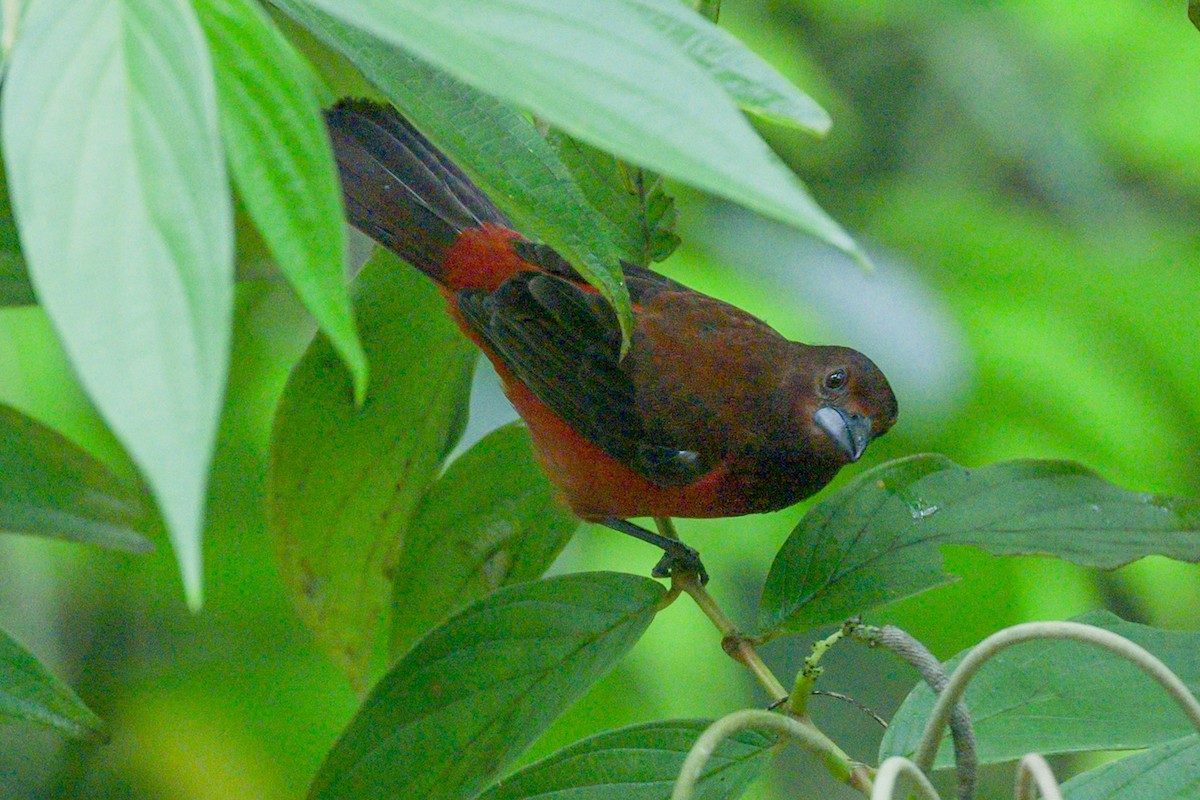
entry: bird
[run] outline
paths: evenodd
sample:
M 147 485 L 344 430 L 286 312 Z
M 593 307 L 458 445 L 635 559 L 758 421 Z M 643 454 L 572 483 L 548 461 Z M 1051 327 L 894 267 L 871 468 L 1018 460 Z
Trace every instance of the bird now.
M 899 404 L 884 374 L 867 356 L 849 347 L 792 342 L 754 315 L 644 267 L 621 263 L 634 317 L 626 353 L 614 308 L 552 247 L 519 234 L 501 210 L 460 169 L 392 106 L 361 99 L 342 99 L 324 113 L 336 160 L 348 222 L 436 282 L 455 323 L 493 364 L 507 396 L 526 426 L 542 468 L 575 515 L 655 544 L 665 552 L 652 574 L 664 577 L 683 570 L 709 578 L 696 550 L 677 540 L 669 519 L 728 517 L 783 509 L 815 494 L 896 422 Z M 657 534 L 629 520 L 647 516 L 660 523 Z

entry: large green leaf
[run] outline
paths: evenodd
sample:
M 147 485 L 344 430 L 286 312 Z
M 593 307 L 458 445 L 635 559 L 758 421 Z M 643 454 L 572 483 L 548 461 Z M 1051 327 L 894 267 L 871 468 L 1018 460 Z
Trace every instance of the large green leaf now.
M 640 724 L 602 733 L 573 744 L 508 776 L 480 796 L 480 800 L 547 800 L 568 796 L 576 800 L 669 800 L 687 752 L 711 722 L 700 720 L 670 720 Z M 696 800 L 729 800 L 740 796 L 768 763 L 778 742 L 777 738 L 755 731 L 743 731 L 722 741 L 713 752 L 697 784 Z
M 977 738 L 977 754 L 981 764 L 1012 760 L 1030 751 L 1044 754 L 1141 748 L 1179 738 L 1193 729 L 1172 699 L 1136 666 L 1110 652 L 1072 641 L 1044 640 L 1017 645 L 998 654 L 981 669 L 967 689 L 965 697 Z M 1164 631 L 1124 621 L 1106 612 L 1091 612 L 1076 620 L 1110 630 L 1144 647 L 1173 669 L 1195 695 L 1200 693 L 1200 633 Z M 908 695 L 892 720 L 880 746 L 880 759 L 893 755 L 912 755 L 935 700 L 932 691 L 922 683 Z M 948 741 L 938 752 L 937 767 L 946 767 L 954 763 Z M 966 653 L 960 653 L 946 663 L 951 672 Z
M 521 230 L 552 245 L 614 305 L 625 332 L 631 331 L 632 319 L 628 296 L 618 265 L 617 234 L 607 219 L 591 206 L 569 171 L 530 120 L 511 107 L 464 84 L 389 43 L 294 0 L 275 0 L 276 4 L 348 58 L 490 197 L 510 216 Z
M 1069 800 L 1186 800 L 1200 800 L 1200 737 L 1192 735 L 1104 765 L 1074 777 L 1062 785 L 1063 796 Z
M 103 722 L 85 705 L 71 689 L 46 670 L 40 662 L 0 628 L 0 718 L 29 721 L 58 730 L 73 738 L 85 740 L 102 740 L 107 738 L 107 732 Z
M 262 10 L 252 0 L 197 0 L 195 6 L 212 51 L 223 135 L 231 169 L 242 199 L 280 268 L 350 369 L 358 399 L 366 391 L 367 360 L 356 335 L 345 278 L 345 227 L 336 167 L 307 66 Z
M 11 408 L 0 404 L 0 530 L 50 536 L 133 552 L 149 552 L 153 545 L 142 535 L 151 524 L 152 514 L 138 491 L 119 480 L 99 462 L 60 434 Z
M 766 120 L 823 135 L 830 129 L 832 122 L 829 116 L 812 98 L 805 94 L 733 36 L 678 0 L 621 0 L 632 7 L 695 62 L 709 73 L 741 108 Z
M 396 655 L 443 618 L 502 586 L 539 578 L 581 523 L 559 499 L 537 463 L 525 426 L 515 423 L 492 432 L 454 462 L 423 499 L 407 531 L 395 571 L 393 586 L 391 652 Z
M 586 573 L 508 587 L 472 605 L 427 635 L 377 684 L 322 765 L 309 792 L 311 800 L 396 800 L 456 800 L 473 796 L 629 649 L 650 623 L 663 596 L 663 587 L 650 579 L 616 573 Z
M 802 185 L 752 129 L 720 82 L 679 48 L 677 35 L 664 33 L 647 16 L 622 0 L 469 0 L 309 0 L 315 6 L 397 46 L 484 91 L 529 110 L 560 129 L 630 161 L 731 200 L 805 230 L 846 251 L 859 253 L 851 238 L 817 206 Z M 697 16 L 693 22 L 700 30 L 711 24 Z
M 184 0 L 31 0 L 5 81 L 2 125 L 4 154 L 13 204 L 32 281 L 89 396 L 147 478 L 168 525 L 190 604 L 198 606 L 201 596 L 201 537 L 208 474 L 229 358 L 233 273 L 232 214 L 207 47 L 190 5 Z
M 364 267 L 353 287 L 362 340 L 371 364 L 372 383 L 364 404 L 357 407 L 348 377 L 326 337 L 317 338 L 294 369 L 285 388 L 275 422 L 270 455 L 269 522 L 282 574 L 302 618 L 356 687 L 362 684 L 391 589 L 390 573 L 410 519 L 447 451 L 460 433 L 476 352 L 452 324 L 432 283 L 389 253 L 380 250 Z
M 942 569 L 940 545 L 973 545 L 998 555 L 1048 555 L 1089 567 L 1114 568 L 1153 553 L 1191 562 L 1200 561 L 1200 502 L 1126 491 L 1110 484 L 1079 464 L 1057 461 L 1011 461 L 968 470 L 939 455 L 918 455 L 889 462 L 863 474 L 808 512 L 776 556 L 764 587 L 759 616 L 760 633 L 768 636 L 838 620 L 952 580 Z

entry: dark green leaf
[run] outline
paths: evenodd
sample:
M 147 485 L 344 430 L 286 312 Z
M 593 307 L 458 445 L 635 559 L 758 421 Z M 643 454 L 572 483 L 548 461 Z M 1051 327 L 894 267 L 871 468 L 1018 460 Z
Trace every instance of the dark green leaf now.
M 450 614 L 502 586 L 540 578 L 580 523 L 561 501 L 537 464 L 527 430 L 517 423 L 495 430 L 455 461 L 423 499 L 406 533 L 393 583 L 391 652 L 397 655 L 404 651 L 416 638 Z
M 668 800 L 687 753 L 711 722 L 702 720 L 671 720 L 640 724 L 599 734 L 571 745 L 507 777 L 480 796 L 479 800 L 528 800 L 570 797 L 576 800 Z M 697 785 L 696 800 L 729 800 L 740 796 L 767 764 L 778 742 L 776 738 L 754 731 L 744 731 L 722 741 L 713 753 Z
M 605 218 L 592 208 L 570 173 L 530 120 L 509 106 L 483 94 L 388 43 L 293 0 L 276 0 L 277 4 L 355 64 L 390 99 L 493 200 L 510 216 L 521 230 L 552 245 L 613 304 L 626 335 L 633 325 L 628 296 L 619 267 L 615 232 Z
M 1011 461 L 969 471 L 938 455 L 917 455 L 884 464 L 863 474 L 811 510 L 792 533 L 773 563 L 763 591 L 759 623 L 762 634 L 799 630 L 846 617 L 947 582 L 938 548 L 943 545 L 974 545 L 996 555 L 1047 555 L 1089 567 L 1114 568 L 1151 554 L 1192 562 L 1200 561 L 1200 502 L 1125 491 L 1078 464 L 1056 461 Z
M 221 406 L 229 354 L 233 280 L 232 213 L 207 45 L 187 0 L 34 0 L 28 4 L 4 85 L 3 146 L 13 204 L 33 285 L 92 401 L 146 476 L 168 525 L 190 605 L 201 602 L 201 539 L 208 473 Z
M 1063 796 L 1069 800 L 1186 800 L 1200 800 L 1200 737 L 1192 735 L 1104 765 L 1074 777 L 1062 785 Z
M 622 0 L 638 11 L 641 15 L 711 76 L 743 109 L 766 120 L 824 135 L 830 129 L 832 122 L 828 114 L 810 97 L 801 91 L 729 33 L 713 24 L 679 0 Z
M 390 591 L 390 573 L 407 526 L 454 437 L 466 403 L 476 351 L 457 331 L 444 310 L 444 301 L 428 279 L 382 250 L 368 262 L 354 283 L 355 304 L 363 343 L 370 361 L 372 380 L 366 401 L 358 408 L 346 374 L 326 337 L 316 339 L 292 372 L 279 407 L 273 433 L 269 487 L 270 527 L 284 579 L 304 621 L 356 686 L 362 684 Z
M 378 683 L 320 768 L 309 795 L 313 800 L 377 800 L 399 798 L 457 800 L 474 796 L 637 641 L 652 619 L 665 591 L 650 579 L 615 573 L 589 573 L 569 575 L 505 588 L 466 609 L 427 635 Z
M 818 207 L 803 186 L 753 130 L 719 81 L 680 49 L 678 39 L 661 31 L 642 13 L 620 0 L 508 0 L 504 2 L 473 0 L 311 0 L 315 6 L 414 55 L 477 88 L 530 111 L 561 130 L 637 164 L 744 205 L 763 214 L 798 227 L 852 254 L 860 254 L 850 237 Z
M 359 400 L 367 387 L 367 360 L 356 335 L 345 279 L 345 239 L 340 187 L 335 164 L 307 66 L 258 5 L 250 0 L 197 0 L 195 6 L 212 51 L 222 131 L 230 166 L 242 199 L 282 271 L 350 369 Z
M 643 266 L 666 259 L 680 242 L 673 232 L 675 213 L 673 200 L 664 192 L 661 179 L 655 174 L 625 164 L 612 155 L 558 131 L 551 131 L 548 139 L 592 206 L 611 222 L 616 245 L 625 260 Z
M 154 548 L 142 534 L 147 530 L 152 514 L 136 490 L 120 481 L 100 463 L 80 448 L 53 430 L 6 406 L 0 404 L 0 530 L 50 536 L 133 552 L 148 552 Z
M 35 304 L 36 299 L 21 250 L 15 221 L 9 198 L 6 171 L 0 166 L 0 306 Z
M 106 739 L 108 735 L 104 724 L 78 697 L 71 689 L 47 671 L 37 659 L 0 628 L 0 718 L 29 721 L 60 731 L 73 738 L 92 741 Z
M 1003 651 L 986 664 L 969 685 L 965 698 L 978 739 L 977 754 L 982 764 L 1016 759 L 1030 751 L 1044 754 L 1141 748 L 1185 736 L 1192 728 L 1176 704 L 1156 683 L 1133 664 L 1107 651 L 1072 641 L 1045 640 L 1020 644 Z M 1108 612 L 1091 612 L 1076 621 L 1110 630 L 1144 647 L 1177 673 L 1194 694 L 1200 694 L 1200 633 L 1169 632 L 1123 621 Z M 880 747 L 880 759 L 892 755 L 912 755 L 935 699 L 927 686 L 921 684 L 907 697 L 893 719 Z M 938 752 L 937 767 L 947 767 L 953 763 L 948 742 Z M 951 672 L 965 655 L 961 653 L 946 663 Z

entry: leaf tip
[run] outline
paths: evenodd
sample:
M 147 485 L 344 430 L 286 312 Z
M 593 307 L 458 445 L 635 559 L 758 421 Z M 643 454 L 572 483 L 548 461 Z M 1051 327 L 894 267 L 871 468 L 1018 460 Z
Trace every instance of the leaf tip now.
M 197 514 L 195 518 L 181 525 L 179 520 L 168 519 L 168 526 L 178 568 L 183 586 L 186 604 L 192 613 L 198 613 L 203 605 L 203 580 L 201 534 L 202 528 L 202 514 Z
M 354 338 L 351 345 L 341 354 L 342 358 L 350 372 L 356 409 L 361 409 L 365 403 L 369 388 L 369 364 L 364 351 L 358 339 Z

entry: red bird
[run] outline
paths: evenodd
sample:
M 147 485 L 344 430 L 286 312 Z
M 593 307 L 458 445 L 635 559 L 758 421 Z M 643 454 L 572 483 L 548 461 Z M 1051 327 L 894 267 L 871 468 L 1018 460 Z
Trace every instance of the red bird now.
M 704 572 L 693 549 L 628 522 L 629 517 L 723 517 L 781 509 L 816 493 L 894 424 L 899 406 L 885 376 L 867 357 L 849 348 L 792 343 L 756 317 L 637 265 L 623 264 L 634 315 L 631 348 L 621 359 L 618 319 L 607 302 L 554 250 L 515 233 L 500 210 L 451 162 L 391 108 L 364 101 L 343 101 L 326 113 L 351 223 L 437 282 L 459 327 L 491 360 L 514 407 L 526 423 L 544 469 L 576 514 L 654 543 L 667 552 L 655 574 L 667 574 L 674 565 Z

